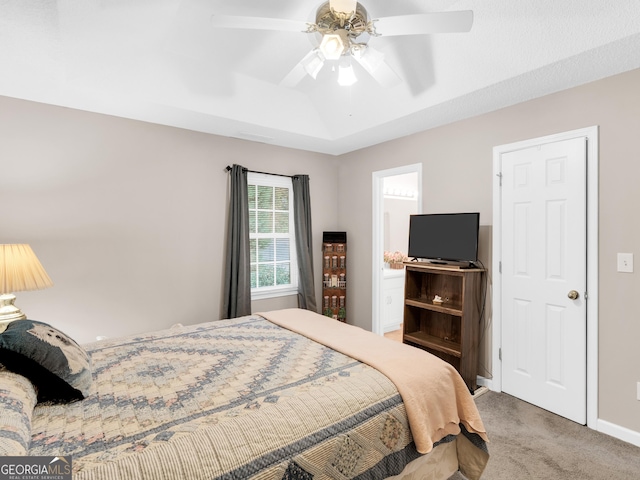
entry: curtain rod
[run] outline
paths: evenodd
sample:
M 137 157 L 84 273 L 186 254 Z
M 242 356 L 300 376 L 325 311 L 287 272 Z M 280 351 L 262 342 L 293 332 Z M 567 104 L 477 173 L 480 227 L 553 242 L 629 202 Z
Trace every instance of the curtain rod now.
M 278 176 L 292 178 L 298 177 L 298 175 L 288 175 L 275 173 L 265 172 L 250 170 L 246 168 L 242 167 L 244 172 L 248 172 L 260 174 Z M 227 166 L 225 170 L 229 173 L 232 169 L 232 166 Z

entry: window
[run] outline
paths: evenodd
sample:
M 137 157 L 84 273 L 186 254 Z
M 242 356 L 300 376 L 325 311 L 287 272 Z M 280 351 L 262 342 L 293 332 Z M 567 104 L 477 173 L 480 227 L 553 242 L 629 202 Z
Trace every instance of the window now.
M 249 221 L 251 264 L 251 285 L 252 299 L 256 299 L 290 295 L 297 292 L 297 270 L 295 246 L 295 236 L 293 218 L 293 195 L 291 178 L 259 174 L 248 172 Z

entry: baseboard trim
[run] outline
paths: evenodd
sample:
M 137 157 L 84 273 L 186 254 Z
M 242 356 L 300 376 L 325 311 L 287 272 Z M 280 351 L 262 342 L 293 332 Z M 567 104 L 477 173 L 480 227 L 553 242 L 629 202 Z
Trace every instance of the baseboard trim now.
M 604 433 L 618 439 L 634 445 L 640 447 L 640 433 L 604 420 L 598 418 L 596 430 L 602 433 Z
M 478 375 L 477 378 L 477 385 L 486 387 L 488 389 L 493 391 L 493 387 L 492 389 L 493 384 L 492 380 Z

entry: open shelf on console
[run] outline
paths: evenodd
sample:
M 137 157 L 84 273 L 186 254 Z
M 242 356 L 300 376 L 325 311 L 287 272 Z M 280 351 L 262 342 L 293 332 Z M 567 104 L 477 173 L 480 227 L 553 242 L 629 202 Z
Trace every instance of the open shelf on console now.
M 405 277 L 405 300 L 403 324 L 403 342 L 424 349 L 448 362 L 458 370 L 471 392 L 475 391 L 476 386 L 478 347 L 478 330 L 481 306 L 481 278 L 484 273 L 484 269 L 470 269 L 448 268 L 440 266 L 423 265 L 407 262 Z M 433 301 L 436 295 L 443 299 L 441 304 Z

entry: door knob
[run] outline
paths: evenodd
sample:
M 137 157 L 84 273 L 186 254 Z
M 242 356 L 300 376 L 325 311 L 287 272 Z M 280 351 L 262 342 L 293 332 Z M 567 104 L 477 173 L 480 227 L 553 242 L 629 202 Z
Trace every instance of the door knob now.
M 570 300 L 575 300 L 579 298 L 579 293 L 575 290 L 571 290 L 568 294 L 568 298 L 572 299 Z

